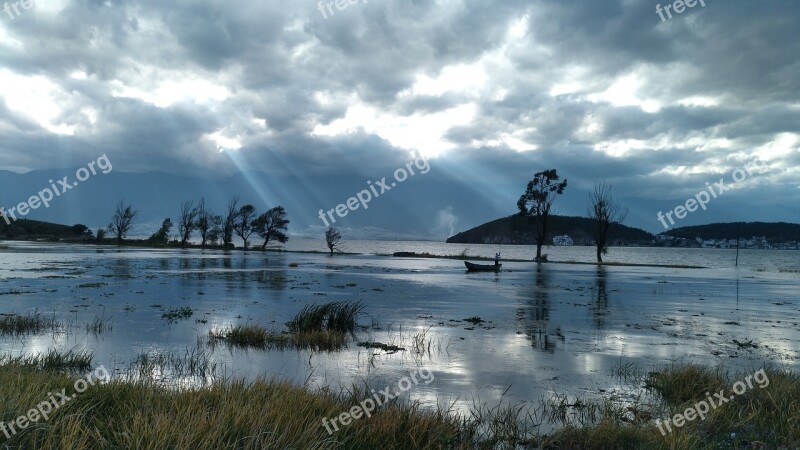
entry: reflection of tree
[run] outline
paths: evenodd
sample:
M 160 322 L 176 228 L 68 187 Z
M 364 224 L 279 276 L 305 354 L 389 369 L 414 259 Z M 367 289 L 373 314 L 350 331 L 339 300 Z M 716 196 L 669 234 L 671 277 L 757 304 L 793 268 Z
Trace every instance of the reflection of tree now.
M 593 302 L 590 307 L 594 325 L 598 329 L 604 328 L 606 324 L 606 316 L 609 312 L 609 303 L 606 282 L 606 268 L 603 266 L 598 266 L 596 276 L 596 288 L 593 294 Z
M 525 333 L 531 340 L 532 347 L 548 352 L 554 352 L 556 348 L 556 341 L 564 339 L 559 327 L 555 328 L 554 333 L 548 333 L 548 324 L 550 317 L 549 276 L 549 270 L 543 265 L 537 265 L 535 275 L 535 283 L 533 287 L 533 297 L 527 301 L 527 307 L 521 309 L 518 313 L 518 319 L 524 322 Z
M 285 271 L 276 271 L 278 272 L 270 271 L 267 280 L 267 284 L 270 289 L 277 290 L 282 290 L 286 288 L 287 284 L 287 279 Z
M 132 278 L 131 271 L 131 264 L 129 258 L 122 257 L 115 260 L 111 268 L 114 279 L 119 280 Z

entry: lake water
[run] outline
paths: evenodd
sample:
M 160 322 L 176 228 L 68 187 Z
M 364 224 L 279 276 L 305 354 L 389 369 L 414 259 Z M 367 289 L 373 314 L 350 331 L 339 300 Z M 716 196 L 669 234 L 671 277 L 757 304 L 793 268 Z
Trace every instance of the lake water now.
M 20 337 L 0 336 L 0 351 L 15 354 L 35 354 L 53 348 L 90 350 L 96 362 L 121 373 L 142 355 L 203 353 L 214 366 L 215 376 L 284 378 L 314 386 L 346 386 L 365 382 L 379 390 L 412 371 L 427 366 L 436 377 L 432 384 L 415 386 L 406 395 L 425 404 L 450 403 L 465 410 L 476 400 L 492 405 L 502 400 L 527 402 L 555 392 L 595 399 L 612 394 L 622 399 L 636 394 L 612 376 L 614 365 L 631 362 L 648 369 L 676 361 L 692 361 L 747 371 L 766 363 L 796 369 L 800 363 L 800 252 L 741 250 L 739 268 L 732 267 L 735 250 L 612 248 L 606 260 L 647 264 L 682 264 L 709 267 L 704 269 L 546 264 L 538 267 L 531 262 L 505 262 L 500 273 L 466 274 L 462 261 L 424 258 L 394 258 L 375 254 L 408 251 L 457 255 L 466 248 L 469 255 L 492 256 L 499 250 L 508 259 L 531 259 L 533 247 L 405 242 L 349 241 L 342 250 L 364 254 L 331 256 L 320 254 L 163 250 L 7 242 L 0 249 L 0 314 L 43 312 L 65 323 L 65 331 Z M 366 306 L 355 341 L 377 341 L 407 348 L 394 354 L 350 345 L 340 352 L 242 350 L 204 345 L 209 331 L 235 324 L 258 323 L 279 331 L 306 304 L 360 299 Z M 592 261 L 592 247 L 551 247 L 546 250 L 554 261 Z M 161 314 L 184 306 L 194 310 L 191 318 L 170 323 Z M 84 325 L 99 317 L 108 319 L 114 329 L 98 334 L 88 331 Z M 289 250 L 325 250 L 322 241 L 290 241 Z M 185 383 L 198 384 L 212 378 L 180 375 Z M 428 349 L 414 353 L 414 339 L 422 337 Z M 478 316 L 484 322 L 474 325 L 462 319 Z

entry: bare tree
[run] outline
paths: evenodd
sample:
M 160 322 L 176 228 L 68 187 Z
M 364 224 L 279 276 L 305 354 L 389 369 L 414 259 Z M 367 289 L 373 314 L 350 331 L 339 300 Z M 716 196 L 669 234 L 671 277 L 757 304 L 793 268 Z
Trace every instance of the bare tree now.
M 526 190 L 519 199 L 517 205 L 520 211 L 520 215 L 529 217 L 529 221 L 534 224 L 535 238 L 537 248 L 535 261 L 543 262 L 541 250 L 546 238 L 548 222 L 552 205 L 558 195 L 562 194 L 567 185 L 567 180 L 560 181 L 556 168 L 535 173 L 534 177 L 528 184 Z
M 596 256 L 598 262 L 602 262 L 602 254 L 607 253 L 608 233 L 612 225 L 621 224 L 624 220 L 627 214 L 627 209 L 623 209 L 613 195 L 612 190 L 612 185 L 603 182 L 595 185 L 593 192 L 590 192 L 588 214 L 590 219 L 594 220 L 595 226 L 592 234 L 596 245 Z
M 239 200 L 238 196 L 235 196 L 229 201 L 226 216 L 222 225 L 222 238 L 224 247 L 232 247 L 235 225 L 238 212 L 237 208 Z
M 335 249 L 341 241 L 342 237 L 340 232 L 336 228 L 330 227 L 325 231 L 326 244 L 330 251 L 330 255 L 333 255 Z
M 234 231 L 244 241 L 244 250 L 248 250 L 249 237 L 256 231 L 252 223 L 256 213 L 255 206 L 248 204 L 242 206 L 236 214 L 236 217 L 234 223 Z
M 181 239 L 181 247 L 185 248 L 190 238 L 192 233 L 196 228 L 196 219 L 199 213 L 198 208 L 195 208 L 193 201 L 186 201 L 181 204 L 181 210 L 179 218 L 179 232 Z
M 201 247 L 205 248 L 210 241 L 217 241 L 219 234 L 219 230 L 214 231 L 214 226 L 218 227 L 221 222 L 221 218 L 206 209 L 204 198 L 202 198 L 197 208 L 198 213 L 197 214 L 196 227 L 201 237 Z
M 285 233 L 288 227 L 289 221 L 286 217 L 285 209 L 280 205 L 269 210 L 257 218 L 253 222 L 253 227 L 258 235 L 265 239 L 260 249 L 265 250 L 270 240 L 274 239 L 279 242 L 284 243 L 288 241 L 288 237 Z
M 124 206 L 124 200 L 117 205 L 116 210 L 111 222 L 108 226 L 108 230 L 116 236 L 118 245 L 121 245 L 122 241 L 130 230 L 133 220 L 137 213 L 130 205 Z

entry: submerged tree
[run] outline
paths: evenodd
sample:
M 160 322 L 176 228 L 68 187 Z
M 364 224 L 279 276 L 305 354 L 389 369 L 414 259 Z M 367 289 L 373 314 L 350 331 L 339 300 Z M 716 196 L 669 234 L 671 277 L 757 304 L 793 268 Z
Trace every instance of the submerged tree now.
M 235 225 L 238 212 L 237 208 L 239 199 L 237 195 L 231 199 L 228 204 L 226 216 L 223 223 L 221 232 L 222 234 L 223 246 L 227 248 L 233 247 L 233 238 L 235 230 Z
M 589 218 L 595 222 L 592 234 L 596 247 L 596 256 L 598 262 L 602 262 L 602 254 L 607 253 L 608 235 L 611 226 L 615 224 L 621 224 L 624 220 L 627 214 L 627 210 L 622 208 L 612 193 L 612 185 L 603 182 L 595 186 L 589 197 Z
M 567 180 L 560 181 L 556 168 L 535 173 L 534 177 L 528 184 L 525 193 L 522 194 L 517 203 L 520 215 L 529 217 L 529 221 L 534 225 L 534 236 L 537 248 L 535 261 L 543 262 L 541 250 L 545 242 L 552 205 L 558 195 L 562 195 L 567 185 Z
M 285 209 L 281 206 L 277 206 L 258 216 L 253 222 L 253 227 L 258 235 L 265 239 L 260 249 L 265 250 L 270 240 L 275 240 L 279 242 L 284 243 L 288 241 L 288 237 L 285 233 L 288 228 L 289 221 L 286 217 Z
M 330 255 L 333 255 L 335 249 L 339 244 L 342 238 L 341 234 L 336 228 L 330 227 L 325 231 L 326 244 L 330 251 Z
M 241 207 L 236 214 L 234 224 L 234 232 L 244 241 L 244 250 L 248 250 L 249 239 L 252 234 L 256 231 L 252 224 L 256 213 L 255 206 L 248 204 Z
M 133 220 L 137 213 L 130 205 L 124 206 L 124 200 L 117 205 L 116 210 L 111 222 L 108 226 L 108 230 L 115 235 L 119 246 L 130 230 Z

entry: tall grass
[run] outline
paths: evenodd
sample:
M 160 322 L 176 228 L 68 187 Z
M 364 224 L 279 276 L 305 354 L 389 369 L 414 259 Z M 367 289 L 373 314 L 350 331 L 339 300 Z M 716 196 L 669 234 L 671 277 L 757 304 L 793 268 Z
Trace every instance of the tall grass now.
M 0 335 L 19 335 L 31 333 L 35 334 L 47 331 L 52 331 L 58 329 L 60 325 L 54 317 L 46 318 L 37 312 L 24 315 L 11 314 L 0 317 Z
M 354 387 L 350 391 L 314 390 L 281 381 L 260 380 L 250 383 L 240 380 L 218 379 L 206 386 L 175 390 L 147 378 L 136 380 L 117 378 L 107 384 L 95 385 L 53 413 L 46 424 L 41 423 L 7 439 L 0 432 L 0 442 L 10 448 L 168 448 L 181 450 L 201 448 L 238 449 L 274 448 L 335 449 L 396 448 L 445 449 L 700 449 L 797 448 L 800 443 L 800 374 L 767 368 L 769 386 L 748 391 L 709 413 L 704 421 L 694 420 L 663 437 L 651 419 L 635 420 L 631 408 L 610 400 L 586 401 L 557 394 L 542 400 L 538 408 L 517 404 L 489 407 L 484 404 L 473 405 L 469 417 L 460 416 L 442 407 L 425 409 L 418 403 L 396 399 L 380 407 L 370 418 L 362 417 L 329 436 L 321 420 L 336 417 L 372 395 L 368 387 Z M 0 360 L 0 421 L 10 422 L 46 398 L 47 392 L 59 392 L 63 387 L 72 394 L 73 377 L 27 361 L 6 357 Z M 749 374 L 720 377 L 722 371 L 693 366 L 672 366 L 650 374 L 656 381 L 648 386 L 664 403 L 652 408 L 666 407 L 672 415 L 705 398 L 705 390 L 713 391 L 721 380 L 729 388 L 732 380 L 741 380 Z M 163 355 L 148 359 L 150 368 L 169 364 L 170 357 Z M 562 428 L 540 434 L 539 425 L 546 422 L 559 424 Z
M 53 370 L 71 372 L 80 372 L 90 369 L 92 364 L 93 354 L 87 351 L 80 351 L 70 350 L 64 353 L 58 351 L 54 349 L 50 349 L 45 353 L 41 353 L 34 355 L 28 355 L 12 356 L 8 354 L 0 356 L 0 366 L 9 365 L 36 369 L 37 370 Z
M 280 333 L 269 330 L 259 325 L 238 325 L 209 331 L 207 342 L 213 347 L 217 342 L 222 341 L 233 347 L 246 348 L 253 348 L 265 350 L 270 349 L 308 349 L 316 351 L 336 351 L 345 347 L 348 340 L 348 334 L 336 331 L 322 331 L 287 333 Z
M 351 332 L 355 329 L 358 317 L 364 309 L 364 305 L 360 301 L 356 302 L 335 302 L 323 304 L 317 304 L 307 305 L 290 321 L 286 324 L 291 333 L 302 333 L 326 331 Z

